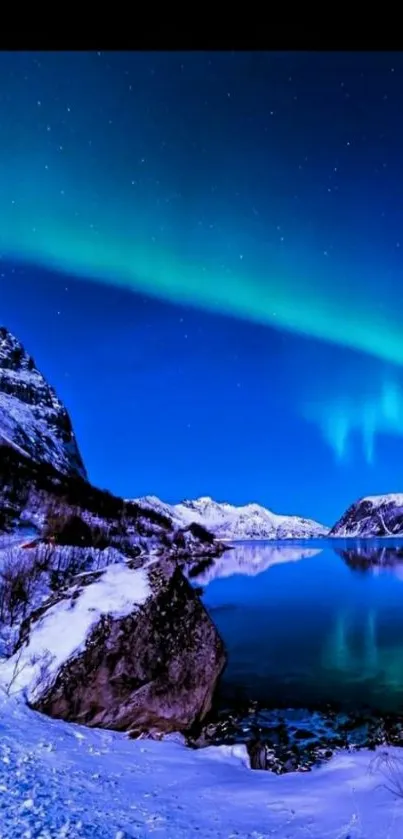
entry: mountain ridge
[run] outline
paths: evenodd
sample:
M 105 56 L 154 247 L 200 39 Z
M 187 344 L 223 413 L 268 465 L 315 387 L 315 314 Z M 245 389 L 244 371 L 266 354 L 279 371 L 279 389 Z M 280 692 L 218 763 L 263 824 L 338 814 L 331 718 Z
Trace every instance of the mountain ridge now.
M 225 502 L 217 502 L 209 496 L 205 496 L 192 500 L 185 500 L 177 504 L 170 505 L 156 497 L 148 495 L 133 500 L 141 506 L 151 508 L 169 517 L 177 523 L 182 525 L 194 522 L 201 525 L 220 539 L 226 541 L 237 541 L 265 539 L 281 539 L 312 538 L 326 536 L 329 529 L 325 526 L 313 520 L 298 516 L 279 515 L 256 503 L 238 506 Z

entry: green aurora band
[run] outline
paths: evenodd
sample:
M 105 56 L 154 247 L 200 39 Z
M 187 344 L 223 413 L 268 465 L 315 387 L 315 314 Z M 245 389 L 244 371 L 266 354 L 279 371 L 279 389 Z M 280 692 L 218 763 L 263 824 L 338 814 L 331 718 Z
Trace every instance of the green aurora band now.
M 329 271 L 326 272 L 326 286 L 300 268 L 283 266 L 285 259 L 273 260 L 258 272 L 255 266 L 248 272 L 246 261 L 230 272 L 224 270 L 206 253 L 206 258 L 193 261 L 182 256 L 179 245 L 175 248 L 151 242 L 149 232 L 143 238 L 140 230 L 137 236 L 121 229 L 115 218 L 105 209 L 91 226 L 75 216 L 74 212 L 66 215 L 65 209 L 42 196 L 42 206 L 30 207 L 31 201 L 20 200 L 28 208 L 22 212 L 12 206 L 0 206 L 2 229 L 0 240 L 3 255 L 71 274 L 77 277 L 119 286 L 174 302 L 202 307 L 215 312 L 265 324 L 366 353 L 397 365 L 403 364 L 403 332 L 398 311 L 381 312 L 376 298 L 364 299 L 361 288 L 349 287 L 349 294 L 337 280 L 329 286 Z M 128 217 L 121 206 L 118 219 Z M 81 190 L 76 189 L 78 206 Z M 142 213 L 139 205 L 136 213 L 137 217 Z M 336 291 L 332 294 L 328 288 L 334 287 Z

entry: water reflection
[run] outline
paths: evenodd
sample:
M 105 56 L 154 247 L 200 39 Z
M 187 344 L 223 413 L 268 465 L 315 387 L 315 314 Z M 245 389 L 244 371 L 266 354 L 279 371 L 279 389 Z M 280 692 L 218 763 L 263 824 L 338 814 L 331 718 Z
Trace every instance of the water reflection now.
M 321 659 L 322 668 L 333 678 L 337 677 L 350 685 L 368 684 L 377 682 L 380 689 L 391 693 L 396 692 L 401 694 L 403 687 L 403 662 L 401 638 L 380 640 L 382 627 L 378 627 L 379 617 L 374 608 L 369 608 L 367 612 L 359 616 L 341 611 L 336 617 L 332 628 L 323 643 Z
M 403 542 L 335 540 L 308 543 L 243 543 L 203 568 L 196 569 L 196 580 L 203 588 L 203 600 L 212 615 L 227 647 L 228 663 L 220 687 L 223 703 L 241 694 L 265 707 L 287 704 L 291 707 L 319 707 L 322 703 L 335 702 L 346 708 L 369 707 L 403 711 Z
M 199 585 L 204 586 L 219 578 L 230 577 L 234 575 L 240 575 L 255 576 L 262 573 L 271 567 L 279 564 L 293 562 L 315 556 L 323 551 L 323 547 L 306 547 L 306 545 L 299 545 L 294 543 L 290 545 L 246 542 L 238 545 L 217 559 L 203 561 L 193 568 L 190 574 L 193 581 Z
M 372 543 L 364 542 L 340 547 L 334 546 L 335 553 L 341 557 L 351 570 L 361 572 L 369 572 L 374 575 L 378 575 L 384 573 L 391 573 L 399 579 L 403 580 L 403 548 L 402 544 L 390 545 L 385 546 L 379 543 Z
M 370 607 L 366 613 L 357 620 L 355 613 L 342 610 L 336 615 L 333 625 L 328 635 L 324 640 L 322 651 L 322 665 L 325 669 L 345 675 L 349 675 L 350 679 L 364 680 L 368 678 L 374 678 L 379 670 L 379 648 L 377 642 L 377 617 L 375 609 Z
M 323 668 L 353 684 L 376 681 L 389 691 L 402 691 L 403 681 L 403 665 L 401 625 L 399 620 L 397 637 L 391 637 L 392 624 L 396 623 L 391 614 L 389 623 L 384 601 L 376 603 L 374 595 L 355 601 L 354 608 L 347 609 L 340 605 L 332 626 L 324 641 L 321 659 Z M 335 553 L 341 557 L 351 571 L 371 578 L 389 575 L 403 582 L 403 544 L 386 544 L 363 542 L 334 548 Z

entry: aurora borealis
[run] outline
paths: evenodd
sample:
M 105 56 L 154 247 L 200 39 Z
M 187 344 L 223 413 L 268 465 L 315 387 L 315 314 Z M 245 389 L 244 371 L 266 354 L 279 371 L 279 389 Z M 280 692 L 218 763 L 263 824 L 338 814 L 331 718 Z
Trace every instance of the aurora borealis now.
M 344 487 L 346 474 L 354 475 L 350 492 L 394 490 L 399 477 L 397 450 L 403 455 L 401 432 L 403 425 L 403 331 L 401 326 L 403 247 L 402 55 L 389 53 L 79 53 L 1 53 L 0 58 L 0 168 L 0 245 L 4 261 L 2 319 L 32 342 L 74 410 L 75 425 L 96 479 L 126 494 L 148 492 L 171 497 L 219 493 L 230 500 L 253 500 L 319 517 L 335 516 L 351 497 Z M 180 475 L 169 485 L 169 459 L 152 455 L 140 465 L 126 456 L 127 472 L 114 479 L 112 462 L 123 458 L 117 450 L 105 472 L 82 419 L 82 393 L 88 392 L 74 363 L 72 315 L 81 349 L 89 330 L 93 348 L 104 358 L 105 315 L 93 304 L 96 294 L 110 317 L 117 344 L 131 371 L 147 358 L 148 379 L 131 381 L 132 393 L 143 387 L 143 411 L 150 393 L 159 390 L 183 419 L 152 421 L 156 434 L 185 449 L 176 456 Z M 194 395 L 195 377 L 208 401 L 208 382 L 215 399 L 222 393 L 231 412 L 233 399 L 237 416 L 207 416 Z M 333 474 L 334 498 L 320 513 L 314 499 L 322 463 Z M 43 339 L 51 318 L 56 320 L 54 335 L 71 355 L 67 366 L 56 346 L 60 368 L 49 358 Z M 195 448 L 206 455 L 210 470 L 196 483 L 186 467 Z M 170 368 L 180 381 L 161 384 L 166 352 L 154 330 L 171 342 Z M 230 453 L 244 444 L 239 489 L 231 490 L 237 475 Z M 133 427 L 138 421 L 125 387 L 120 410 Z M 288 489 L 291 480 L 306 482 L 306 468 L 312 482 L 311 494 Z M 22 288 L 34 320 L 19 309 Z M 267 486 L 266 474 L 277 474 L 276 493 Z M 63 377 L 74 368 L 78 391 Z M 221 478 L 211 477 L 216 450 Z M 140 486 L 132 490 L 128 477 L 137 471 Z M 149 351 L 137 355 L 139 334 Z M 81 321 L 85 309 L 99 324 Z M 379 466 L 377 440 L 385 450 Z M 215 435 L 206 429 L 216 422 Z

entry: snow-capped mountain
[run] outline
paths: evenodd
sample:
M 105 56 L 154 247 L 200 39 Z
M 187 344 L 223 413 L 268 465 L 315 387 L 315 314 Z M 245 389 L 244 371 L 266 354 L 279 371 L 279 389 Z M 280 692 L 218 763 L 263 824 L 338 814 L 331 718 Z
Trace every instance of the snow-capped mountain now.
M 329 535 L 333 537 L 353 537 L 357 538 L 372 537 L 399 536 L 403 534 L 403 493 L 392 493 L 383 495 L 364 497 L 353 503 L 331 530 Z
M 48 463 L 64 474 L 86 478 L 86 472 L 67 411 L 36 367 L 33 359 L 25 350 L 22 344 L 4 327 L 0 327 L 0 442 L 10 445 L 22 454 L 26 455 L 37 463 Z
M 146 496 L 135 500 L 141 506 L 150 508 L 170 518 L 180 527 L 195 522 L 201 525 L 220 539 L 233 541 L 251 540 L 313 538 L 327 535 L 328 528 L 312 520 L 296 516 L 277 515 L 260 505 L 254 503 L 239 507 L 226 503 L 220 503 L 207 496 L 194 500 L 186 500 L 178 504 L 170 505 L 163 502 L 154 496 Z

